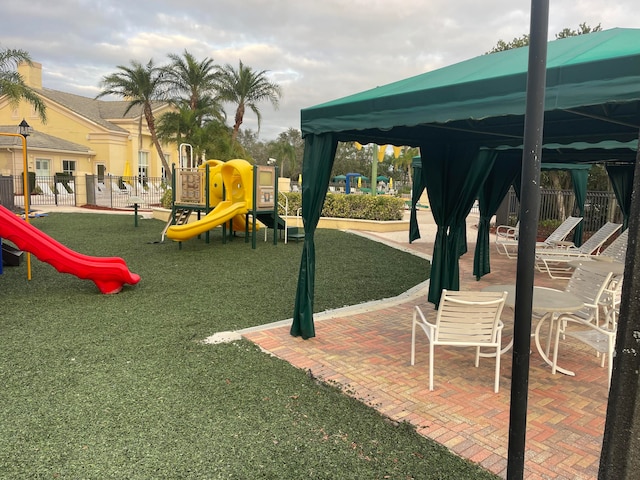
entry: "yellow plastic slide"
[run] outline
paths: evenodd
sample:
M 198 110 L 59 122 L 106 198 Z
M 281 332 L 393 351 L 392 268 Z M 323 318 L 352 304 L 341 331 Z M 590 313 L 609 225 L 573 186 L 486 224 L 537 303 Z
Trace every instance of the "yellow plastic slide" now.
M 169 228 L 166 233 L 167 238 L 177 241 L 184 241 L 206 232 L 226 222 L 239 215 L 245 215 L 248 211 L 246 202 L 241 202 L 223 201 L 218 204 L 214 210 L 198 221 L 180 225 L 174 225 Z
M 184 241 L 206 232 L 233 219 L 233 230 L 238 231 L 245 231 L 245 215 L 252 209 L 253 195 L 253 166 L 243 159 L 234 159 L 226 162 L 221 162 L 217 160 L 211 160 L 207 162 L 210 167 L 210 202 L 218 202 L 214 209 L 203 218 L 195 222 L 179 225 L 173 225 L 166 231 L 166 237 L 178 241 Z M 224 182 L 226 200 L 221 201 L 222 189 L 220 181 Z

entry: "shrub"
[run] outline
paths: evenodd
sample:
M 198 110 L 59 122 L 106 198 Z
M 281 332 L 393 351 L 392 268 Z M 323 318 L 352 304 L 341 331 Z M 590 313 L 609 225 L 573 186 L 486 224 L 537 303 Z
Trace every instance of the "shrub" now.
M 167 189 L 163 195 L 160 202 L 162 207 L 164 208 L 171 209 L 172 207 L 173 198 L 172 191 L 171 189 Z
M 404 200 L 400 198 L 380 195 L 379 196 L 332 193 L 328 193 L 321 213 L 321 217 L 344 218 L 380 221 L 387 221 L 402 220 L 405 204 Z M 289 215 L 296 215 L 297 210 L 301 207 L 301 194 L 298 192 L 285 192 L 288 199 L 288 207 Z M 279 214 L 284 215 L 284 209 L 280 207 Z

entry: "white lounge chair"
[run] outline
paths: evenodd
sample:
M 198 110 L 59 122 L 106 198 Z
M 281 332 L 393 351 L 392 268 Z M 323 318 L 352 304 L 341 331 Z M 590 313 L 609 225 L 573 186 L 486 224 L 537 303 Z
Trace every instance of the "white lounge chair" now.
M 628 240 L 628 229 L 626 229 L 608 246 L 603 250 L 600 255 L 593 256 L 589 256 L 590 259 L 604 261 L 616 261 L 625 264 Z
M 41 191 L 43 194 L 50 195 L 54 195 L 54 193 L 50 186 L 47 183 L 43 182 L 37 182 L 37 186 Z
M 70 194 L 69 192 L 63 183 L 59 182 L 57 182 L 56 185 L 56 189 L 58 193 L 58 195 L 66 195 Z
M 566 238 L 577 225 L 581 222 L 583 217 L 576 217 L 570 216 L 561 223 L 544 241 L 536 243 L 536 250 L 544 248 L 552 248 L 561 246 L 564 242 Z M 517 256 L 518 240 L 504 240 L 506 241 L 496 242 L 499 253 L 507 255 L 510 258 L 516 258 Z M 570 243 L 562 246 L 568 247 L 573 244 Z
M 598 254 L 604 243 L 620 229 L 623 225 L 610 222 L 608 222 L 592 235 L 584 244 L 579 247 L 571 246 L 564 248 L 543 248 L 536 251 L 536 267 L 539 271 L 548 273 L 551 278 L 568 278 L 572 269 L 567 263 L 579 258 Z
M 114 194 L 127 194 L 127 192 L 126 188 L 122 190 L 116 181 L 111 181 L 111 189 Z
M 494 392 L 498 393 L 500 372 L 501 336 L 503 324 L 500 318 L 507 294 L 507 292 L 448 291 L 443 290 L 434 324 L 427 321 L 421 309 L 417 305 L 413 312 L 411 351 L 411 365 L 415 365 L 415 342 L 416 326 L 420 326 L 429 339 L 429 389 L 433 391 L 434 349 L 435 345 L 444 345 L 458 347 L 476 347 L 475 366 L 478 367 L 480 356 L 495 356 L 496 362 L 494 385 Z M 489 354 L 480 352 L 481 347 L 493 349 L 495 353 Z

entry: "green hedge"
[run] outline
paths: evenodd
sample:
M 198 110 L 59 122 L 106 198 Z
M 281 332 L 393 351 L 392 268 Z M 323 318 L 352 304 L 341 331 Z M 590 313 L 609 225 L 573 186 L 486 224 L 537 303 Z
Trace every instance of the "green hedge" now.
M 402 220 L 405 206 L 405 201 L 399 197 L 345 194 L 335 193 L 328 193 L 321 215 L 322 217 L 343 218 L 359 219 L 381 221 L 391 221 Z M 290 216 L 295 216 L 301 207 L 302 200 L 300 192 L 288 192 L 284 193 L 288 199 L 288 211 Z M 167 190 L 161 201 L 162 206 L 170 209 L 172 200 L 171 190 Z M 279 215 L 285 215 L 284 207 L 279 206 Z
M 359 219 L 381 221 L 393 221 L 402 220 L 405 206 L 405 201 L 399 197 L 363 195 L 328 193 L 323 208 L 321 217 L 344 218 Z M 301 193 L 297 192 L 287 192 L 288 206 L 289 215 L 295 215 L 301 206 Z M 279 214 L 284 215 L 284 209 L 280 207 Z

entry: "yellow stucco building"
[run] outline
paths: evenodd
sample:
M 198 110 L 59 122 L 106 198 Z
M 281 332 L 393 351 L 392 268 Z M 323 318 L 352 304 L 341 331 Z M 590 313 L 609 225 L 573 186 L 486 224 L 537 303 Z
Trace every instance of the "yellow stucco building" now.
M 31 105 L 23 100 L 17 108 L 11 107 L 6 97 L 0 99 L 0 132 L 18 133 L 18 125 L 24 118 L 33 130 L 28 139 L 28 170 L 41 179 L 53 178 L 56 173 L 66 173 L 74 176 L 79 184 L 85 175 L 94 175 L 101 182 L 105 176 L 139 176 L 159 178 L 164 176 L 161 160 L 153 144 L 144 117 L 140 123 L 142 109 L 135 107 L 125 114 L 128 101 L 99 100 L 45 88 L 42 84 L 42 64 L 34 63 L 30 65 L 22 64 L 17 68 L 26 84 L 33 89 L 46 105 L 47 122 L 43 123 Z M 0 136 L 0 176 L 21 176 L 23 171 L 23 157 L 20 137 Z M 169 165 L 178 157 L 176 145 L 163 145 L 163 152 Z M 171 108 L 167 103 L 158 102 L 153 108 L 156 119 Z M 86 194 L 75 200 L 79 204 L 86 203 Z

